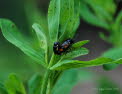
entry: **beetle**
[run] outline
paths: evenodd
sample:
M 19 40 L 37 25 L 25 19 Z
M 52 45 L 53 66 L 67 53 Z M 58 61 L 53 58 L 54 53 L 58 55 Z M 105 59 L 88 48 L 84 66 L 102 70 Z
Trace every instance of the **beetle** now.
M 58 55 L 60 55 L 64 53 L 68 52 L 68 50 L 72 45 L 74 43 L 72 39 L 69 39 L 65 40 L 61 45 L 59 42 L 55 42 L 53 48 L 54 53 Z
M 55 42 L 53 48 L 53 50 L 55 54 L 60 55 L 63 53 L 63 50 L 59 42 Z
M 61 45 L 65 52 L 66 51 L 72 46 L 73 42 L 74 43 L 72 39 L 68 39 L 66 40 L 61 44 L 63 45 Z

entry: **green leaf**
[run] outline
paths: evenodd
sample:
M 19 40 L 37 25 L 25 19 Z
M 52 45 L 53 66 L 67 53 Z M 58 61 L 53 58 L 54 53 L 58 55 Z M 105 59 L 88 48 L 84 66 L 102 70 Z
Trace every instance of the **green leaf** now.
M 101 57 L 93 60 L 87 61 L 70 60 L 64 60 L 56 64 L 49 69 L 54 70 L 63 70 L 71 68 L 85 67 L 99 66 L 104 64 L 117 63 L 122 63 L 121 59 L 119 59 L 115 61 L 113 59 Z
M 79 13 L 75 13 L 73 17 L 70 18 L 72 19 L 70 19 L 66 29 L 66 32 L 69 32 L 67 38 L 73 38 L 80 23 Z
M 40 25 L 35 23 L 36 24 L 32 24 L 34 25 L 32 26 L 36 33 L 39 40 L 40 45 L 40 49 L 41 48 L 45 50 L 45 60 L 47 63 L 48 55 L 48 43 L 47 38 L 48 40 L 48 34 L 46 37 L 46 32 L 44 30 Z
M 8 77 L 8 81 L 7 79 L 5 83 L 5 88 L 6 88 L 8 93 L 11 94 L 26 94 L 26 92 L 24 86 L 18 77 L 14 74 L 10 74 L 9 79 Z
M 121 58 L 122 58 L 122 48 L 113 48 L 105 52 L 102 56 L 105 57 L 110 58 L 115 60 Z M 107 64 L 103 65 L 103 68 L 106 70 L 110 70 L 114 69 L 119 65 L 117 64 Z
M 51 41 L 51 42 L 55 43 L 53 42 L 57 41 L 58 35 L 59 24 L 60 16 L 60 0 L 51 0 L 50 3 L 48 10 L 48 23 L 49 33 Z
M 64 59 L 72 59 L 76 57 L 77 57 L 88 54 L 89 51 L 85 48 L 81 47 L 83 48 L 78 48 L 68 53 L 61 58 Z
M 3 84 L 1 82 L 0 85 L 0 94 L 8 94 Z
M 117 17 L 116 16 L 115 22 L 113 26 L 114 31 L 120 31 L 121 28 L 120 27 L 122 23 L 121 24 L 122 20 L 122 11 L 120 11 Z
M 106 29 L 109 29 L 109 26 L 107 22 L 98 18 L 93 12 L 92 14 L 92 12 L 88 6 L 83 2 L 81 2 L 80 7 L 80 14 L 82 18 L 82 19 L 91 24 L 93 24 L 93 25 L 102 27 Z M 99 22 L 99 23 L 98 24 L 98 22 Z
M 60 19 L 60 23 L 61 27 L 65 26 L 65 25 L 69 20 L 72 16 L 73 18 L 74 12 L 74 0 L 61 0 L 61 6 Z M 65 15 L 64 16 L 64 14 L 65 14 Z
M 97 84 L 98 88 L 101 88 L 97 90 L 99 91 L 97 92 L 100 94 L 121 94 L 120 89 L 117 85 L 118 84 L 113 83 L 115 82 L 105 77 L 101 77 L 97 82 Z
M 111 5 L 115 3 L 113 2 L 111 2 L 107 3 L 109 2 L 104 2 L 103 4 L 103 0 L 102 2 L 100 2 L 97 0 L 84 0 L 91 8 L 95 13 L 93 13 L 97 15 L 96 16 L 100 19 L 104 21 L 112 21 L 113 20 L 112 16 L 113 16 L 108 10 L 103 7 L 106 3 L 108 4 L 105 6 L 105 7 L 109 5 L 111 3 Z M 100 0 L 100 1 L 101 1 L 101 0 Z
M 99 6 L 105 11 L 112 15 L 114 15 L 114 14 L 116 11 L 116 7 L 117 7 L 115 2 L 113 1 L 115 0 L 107 0 L 105 1 L 101 0 L 84 0 L 89 2 L 90 1 L 90 4 L 93 4 L 95 6 Z M 111 7 L 109 6 L 107 5 L 111 5 Z M 102 14 L 101 12 L 100 14 Z
M 106 41 L 110 41 L 108 39 L 103 32 L 100 32 L 99 34 L 100 38 Z
M 33 41 L 31 39 L 27 39 L 27 37 L 26 37 L 20 33 L 18 29 L 13 22 L 10 21 L 6 19 L 0 19 L 0 27 L 2 31 L 3 36 L 11 43 L 13 44 L 23 51 L 26 55 L 30 56 L 30 57 L 44 66 L 46 66 L 45 63 L 45 58 L 44 60 L 45 53 L 44 55 L 44 50 L 39 47 L 35 48 L 33 44 Z
M 59 41 L 61 42 L 65 41 L 63 40 L 66 39 L 67 35 L 66 29 L 68 24 L 68 21 L 64 26 L 60 26 L 59 29 Z
M 75 8 L 74 4 L 74 0 L 61 0 L 61 7 L 60 20 L 60 24 L 59 33 L 60 41 L 63 41 L 64 39 L 71 38 L 73 37 L 75 33 L 77 28 L 78 28 L 80 22 L 78 21 L 80 21 L 79 18 L 79 12 L 76 12 L 74 8 Z
M 78 48 L 88 43 L 90 41 L 88 40 L 83 40 L 85 41 L 80 41 L 73 44 L 72 47 L 74 48 Z
M 94 75 L 90 72 L 84 71 L 85 70 L 75 69 L 71 69 L 69 70 L 68 70 L 64 72 L 63 73 L 59 79 L 58 80 L 58 81 L 54 87 L 52 91 L 52 94 L 70 94 L 71 91 L 74 86 L 81 82 L 84 82 L 92 79 Z
M 74 0 L 69 1 L 71 0 L 61 0 L 61 5 L 60 18 L 60 22 L 59 35 L 62 36 L 62 35 L 65 36 L 65 34 L 69 33 L 67 31 L 66 33 L 67 26 L 69 22 L 69 21 L 74 14 L 74 8 L 73 10 L 74 6 Z M 65 14 L 65 15 L 64 16 L 64 14 Z M 63 37 L 63 39 L 64 39 L 64 38 Z
M 120 11 L 116 19 L 115 23 L 118 25 L 120 25 L 122 21 L 122 11 Z
M 112 70 L 118 67 L 120 65 L 116 64 L 112 63 L 113 64 L 104 64 L 103 67 L 104 70 Z
M 40 94 L 41 90 L 42 81 L 42 77 L 41 76 L 36 74 L 37 75 L 35 75 L 30 79 L 28 84 L 29 90 L 29 94 Z
M 40 43 L 40 47 L 43 48 L 47 53 L 47 37 L 46 37 L 44 29 L 38 24 L 34 23 L 36 24 L 33 24 L 32 26 L 36 33 Z

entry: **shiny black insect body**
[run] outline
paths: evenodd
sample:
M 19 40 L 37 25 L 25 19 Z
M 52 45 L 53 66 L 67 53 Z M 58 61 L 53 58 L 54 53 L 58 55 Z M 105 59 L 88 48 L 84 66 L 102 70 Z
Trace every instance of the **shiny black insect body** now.
M 65 51 L 66 51 L 72 46 L 73 42 L 73 40 L 72 39 L 68 39 L 61 44 L 63 45 L 61 45 L 64 50 Z
M 72 46 L 73 42 L 73 40 L 72 39 L 69 39 L 65 40 L 61 45 L 59 42 L 55 42 L 53 48 L 54 53 L 58 55 L 60 55 L 64 53 L 68 52 L 69 48 Z
M 55 42 L 53 48 L 54 53 L 58 55 L 61 55 L 63 50 L 59 42 Z M 62 51 L 61 52 L 61 50 L 62 50 Z

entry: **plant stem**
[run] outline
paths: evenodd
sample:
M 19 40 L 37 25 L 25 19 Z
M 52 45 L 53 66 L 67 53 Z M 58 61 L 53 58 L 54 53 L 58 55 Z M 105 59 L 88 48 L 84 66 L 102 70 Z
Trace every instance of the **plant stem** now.
M 50 61 L 48 68 L 49 68 L 53 65 L 55 56 L 54 53 L 53 54 Z
M 42 85 L 41 94 L 46 94 L 46 93 L 50 94 L 49 86 L 50 88 L 49 84 L 51 83 L 48 83 L 50 79 L 50 75 L 51 76 L 50 74 L 53 72 L 50 70 L 48 68 L 44 76 Z M 49 64 L 48 67 L 49 68 L 52 66 L 54 61 L 55 55 L 53 54 L 52 56 Z
M 48 81 L 47 91 L 46 89 L 46 94 L 51 94 L 51 87 L 50 78 Z
M 48 80 L 50 79 L 48 79 L 50 75 L 51 71 L 52 70 L 47 70 L 44 76 L 42 85 L 41 94 L 46 94 L 47 87 L 48 85 Z

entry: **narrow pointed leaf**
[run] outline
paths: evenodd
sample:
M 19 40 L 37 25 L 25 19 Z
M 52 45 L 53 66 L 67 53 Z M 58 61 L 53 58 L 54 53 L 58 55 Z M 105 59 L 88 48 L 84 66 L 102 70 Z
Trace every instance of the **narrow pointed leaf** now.
M 122 48 L 113 48 L 105 52 L 102 56 L 105 57 L 110 58 L 114 60 L 122 58 Z M 114 69 L 120 65 L 116 64 L 112 64 L 114 63 L 111 64 L 107 64 L 103 65 L 103 68 L 106 70 L 110 70 Z
M 92 9 L 95 13 L 93 13 L 97 15 L 96 16 L 100 19 L 104 21 L 112 21 L 112 17 L 113 15 L 109 13 L 111 11 L 109 11 L 103 7 L 106 7 L 104 5 L 108 2 L 105 2 L 105 4 L 100 4 L 98 0 L 98 2 L 93 0 L 84 0 Z M 112 1 L 112 3 L 110 2 L 112 6 L 114 4 L 115 5 Z M 107 4 L 107 6 L 108 6 L 108 5 Z
M 80 12 L 81 18 L 87 22 L 96 26 L 98 26 L 102 27 L 106 29 L 109 29 L 109 26 L 107 22 L 98 18 L 96 15 L 91 12 L 89 7 L 85 4 L 83 3 L 85 2 L 81 2 L 80 7 Z M 98 22 L 99 22 L 99 23 L 98 24 Z
M 115 60 L 108 58 L 101 57 L 93 60 L 87 61 L 70 60 L 65 60 L 60 62 L 56 64 L 49 69 L 54 70 L 62 70 L 72 68 L 85 67 L 99 66 L 105 64 L 118 63 L 116 64 L 120 63 L 121 64 L 122 63 L 122 59 Z
M 31 39 L 27 39 L 24 35 L 22 35 L 14 23 L 9 20 L 5 19 L 0 19 L 0 27 L 3 35 L 8 41 L 16 46 L 23 51 L 26 55 L 30 56 L 30 57 L 44 66 L 46 66 L 45 63 L 45 58 L 44 60 L 45 53 L 44 55 L 44 50 L 39 47 L 38 48 L 34 48 L 32 44 L 33 44 L 32 40 Z
M 61 26 L 63 26 L 68 22 L 71 17 L 73 17 L 74 13 L 74 0 L 61 0 L 61 7 L 60 18 L 60 22 Z M 65 14 L 65 15 L 64 16 L 64 14 Z
M 42 27 L 38 24 L 34 23 L 36 24 L 32 24 L 34 25 L 32 26 L 36 33 L 39 40 L 40 48 L 44 49 L 45 51 L 45 61 L 47 62 L 48 57 L 47 59 L 48 56 L 48 52 L 47 54 L 48 50 L 48 43 L 47 38 L 48 40 L 48 35 L 46 35 L 46 31 L 42 28 L 44 27 Z
M 108 39 L 103 32 L 100 32 L 99 34 L 100 38 L 106 41 L 108 41 Z
M 60 26 L 59 31 L 60 29 L 59 33 L 61 37 L 62 35 L 65 36 L 65 35 L 67 32 L 66 33 L 67 25 L 68 25 L 71 18 L 74 14 L 74 0 L 61 0 L 61 6 L 60 19 Z M 66 28 L 65 30 L 63 29 Z M 64 16 L 64 14 L 65 14 L 65 15 Z M 64 32 L 65 32 L 65 33 L 64 34 Z
M 85 41 L 80 41 L 73 44 L 72 47 L 74 48 L 78 48 L 88 43 L 90 41 L 88 40 L 83 40 Z
M 121 10 L 116 19 L 115 23 L 116 25 L 120 25 L 122 21 L 122 10 Z
M 115 63 L 110 63 L 112 64 L 105 64 L 103 65 L 103 69 L 109 71 L 107 70 L 112 70 L 118 67 L 119 65 Z
M 77 28 L 78 28 L 80 22 L 78 21 L 80 21 L 79 18 L 79 12 L 77 12 L 75 11 L 74 0 L 61 0 L 61 9 L 60 20 L 60 24 L 59 33 L 60 41 L 63 41 L 64 39 L 71 38 L 73 37 L 75 33 Z
M 47 37 L 49 37 L 45 35 L 45 31 L 44 30 L 40 25 L 35 23 L 36 24 L 32 24 L 34 25 L 32 26 L 36 33 L 40 43 L 40 47 L 46 50 L 47 52 Z
M 33 76 L 29 81 L 28 88 L 29 86 L 29 94 L 40 94 L 41 90 L 42 81 L 42 77 L 41 76 L 36 74 L 36 75 Z
M 67 26 L 67 27 L 66 31 L 69 32 L 67 38 L 73 38 L 80 23 L 79 12 L 78 13 L 74 13 L 73 17 L 70 18 L 69 23 Z
M 122 23 L 122 11 L 120 11 L 120 12 L 117 17 L 116 16 L 115 22 L 113 26 L 113 29 L 116 31 L 120 31 L 121 28 L 120 27 L 121 23 L 122 25 L 121 21 Z
M 8 94 L 26 94 L 25 89 L 23 84 L 20 80 L 15 74 L 11 74 L 8 79 L 5 83 L 5 86 L 7 90 Z
M 52 42 L 53 42 L 57 41 L 58 35 L 59 24 L 60 16 L 60 0 L 51 0 L 50 3 L 48 10 L 48 25 L 50 38 Z
M 60 26 L 59 29 L 59 41 L 61 42 L 65 41 L 63 40 L 66 39 L 67 32 L 66 31 L 67 26 L 68 22 L 63 26 Z
M 83 48 L 78 48 L 70 52 L 63 56 L 63 59 L 71 59 L 84 55 L 88 54 L 89 51 L 85 48 L 81 47 Z

